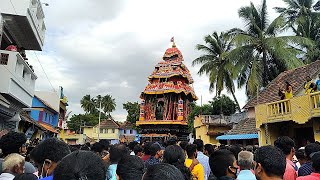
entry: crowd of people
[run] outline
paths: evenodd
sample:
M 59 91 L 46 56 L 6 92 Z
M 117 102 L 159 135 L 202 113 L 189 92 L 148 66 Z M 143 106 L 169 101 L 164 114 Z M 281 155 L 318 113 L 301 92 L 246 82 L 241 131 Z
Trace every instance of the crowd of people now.
M 0 139 L 0 145 L 2 158 L 0 160 L 0 180 L 119 180 L 223 180 L 271 180 L 275 179 L 294 180 L 311 180 L 320 179 L 320 143 L 311 143 L 303 147 L 296 150 L 294 141 L 290 138 L 286 136 L 280 137 L 274 142 L 274 146 L 269 145 L 260 147 L 256 146 L 248 146 L 244 147 L 239 145 L 226 146 L 222 145 L 218 147 L 210 144 L 204 144 L 202 140 L 197 139 L 192 143 L 171 139 L 164 143 L 144 141 L 140 143 L 131 141 L 128 145 L 123 143 L 112 145 L 106 140 L 102 140 L 93 144 L 88 143 L 81 146 L 71 146 L 56 138 L 50 138 L 41 142 L 33 148 L 27 148 L 26 140 L 24 133 L 10 132 Z

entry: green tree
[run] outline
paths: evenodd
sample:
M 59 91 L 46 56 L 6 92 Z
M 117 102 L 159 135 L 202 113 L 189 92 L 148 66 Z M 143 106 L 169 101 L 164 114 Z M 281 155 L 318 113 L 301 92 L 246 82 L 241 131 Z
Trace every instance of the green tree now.
M 235 28 L 229 31 L 233 38 L 236 48 L 231 51 L 227 57 L 234 61 L 234 72 L 238 72 L 235 77 L 237 78 L 238 83 L 238 87 L 246 86 L 246 92 L 247 96 L 251 97 L 256 94 L 259 87 L 264 87 L 280 73 L 286 70 L 298 67 L 304 64 L 296 55 L 303 53 L 299 49 L 295 48 L 296 45 L 307 45 L 312 46 L 312 41 L 306 38 L 295 36 L 276 36 L 276 34 L 282 31 L 285 23 L 284 17 L 280 16 L 269 24 L 267 16 L 267 9 L 266 0 L 263 0 L 262 5 L 257 9 L 252 2 L 250 6 L 241 7 L 238 12 L 240 18 L 242 18 L 246 25 L 246 29 L 243 30 Z
M 231 37 L 224 33 L 221 33 L 219 36 L 217 32 L 215 32 L 211 35 L 204 36 L 205 45 L 199 44 L 196 47 L 197 50 L 205 52 L 201 56 L 192 61 L 192 65 L 202 64 L 198 72 L 199 75 L 205 74 L 209 76 L 209 81 L 210 83 L 209 90 L 212 91 L 215 89 L 216 93 L 216 97 L 220 95 L 223 89 L 227 89 L 226 90 L 233 95 L 234 100 L 238 105 L 237 107 L 240 107 L 235 94 L 235 88 L 234 83 L 232 77 L 234 76 L 232 70 L 232 65 L 231 61 L 227 57 L 227 55 L 232 48 Z M 238 108 L 239 112 L 242 111 Z
M 191 133 L 192 132 L 193 132 L 194 127 L 194 123 L 195 117 L 201 115 L 199 114 L 206 115 L 211 115 L 212 113 L 212 106 L 209 104 L 203 104 L 202 107 L 195 104 L 196 103 L 192 103 L 190 104 L 192 111 L 189 113 L 188 118 L 188 127 Z
M 237 108 L 237 104 L 233 101 L 227 96 L 225 95 L 220 96 L 214 97 L 212 101 L 209 101 L 210 104 L 212 109 L 212 114 L 214 115 L 218 115 L 222 114 L 226 116 L 229 116 L 235 113 Z
M 284 17 L 286 21 L 285 28 L 290 29 L 298 36 L 309 38 L 317 43 L 317 47 L 304 47 L 307 51 L 305 58 L 307 62 L 317 60 L 320 56 L 319 28 L 320 28 L 320 15 L 318 11 L 320 7 L 320 3 L 315 4 L 313 0 L 283 0 L 288 7 L 275 7 L 275 10 L 281 15 L 278 15 Z
M 93 114 L 97 112 L 95 100 L 93 97 L 92 99 L 90 95 L 85 95 L 81 100 L 80 102 L 81 106 L 82 109 L 83 107 L 83 110 L 87 113 Z
M 140 107 L 138 103 L 138 102 L 128 102 L 123 104 L 123 110 L 124 108 L 127 112 L 128 113 L 127 116 L 126 120 L 132 123 L 133 124 L 135 124 L 137 120 L 139 120 L 140 111 Z
M 68 128 L 75 132 L 80 133 L 80 126 L 94 126 L 98 124 L 98 117 L 92 114 L 82 114 L 74 115 L 76 114 L 72 115 L 72 116 L 68 122 Z
M 111 117 L 111 112 L 115 110 L 116 106 L 116 104 L 115 99 L 110 95 L 108 94 L 102 98 L 102 108 L 104 112 L 105 113 L 106 113 L 108 117 Z

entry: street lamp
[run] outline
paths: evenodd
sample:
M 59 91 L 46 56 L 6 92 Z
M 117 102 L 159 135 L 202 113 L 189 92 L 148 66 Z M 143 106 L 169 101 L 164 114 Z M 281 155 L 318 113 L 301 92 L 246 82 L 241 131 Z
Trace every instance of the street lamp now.
M 99 116 L 98 129 L 98 141 L 100 141 L 100 128 L 101 114 L 101 101 L 100 99 L 99 112 Z

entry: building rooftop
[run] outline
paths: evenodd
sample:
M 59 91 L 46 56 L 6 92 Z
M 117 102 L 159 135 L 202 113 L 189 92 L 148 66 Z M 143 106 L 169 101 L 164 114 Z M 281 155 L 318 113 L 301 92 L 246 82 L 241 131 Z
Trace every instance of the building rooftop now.
M 258 104 L 263 104 L 281 100 L 278 94 L 279 87 L 285 87 L 285 82 L 287 81 L 292 85 L 293 89 L 293 95 L 297 95 L 303 88 L 304 84 L 306 80 L 306 76 L 311 76 L 309 77 L 314 78 L 319 73 L 320 69 L 320 60 L 314 62 L 304 66 L 294 69 L 282 72 L 272 81 L 269 84 L 265 89 L 259 92 L 258 97 L 259 98 L 255 97 L 249 100 L 247 104 L 243 107 L 246 109 L 252 107 L 253 107 Z
M 100 127 L 100 128 L 111 129 L 118 129 L 120 127 L 119 124 L 112 119 L 108 119 L 106 120 L 101 120 Z M 94 126 L 97 127 L 98 127 L 98 125 Z
M 257 134 L 258 132 L 256 128 L 256 122 L 254 118 L 248 118 L 241 120 L 234 128 L 230 130 L 227 134 Z

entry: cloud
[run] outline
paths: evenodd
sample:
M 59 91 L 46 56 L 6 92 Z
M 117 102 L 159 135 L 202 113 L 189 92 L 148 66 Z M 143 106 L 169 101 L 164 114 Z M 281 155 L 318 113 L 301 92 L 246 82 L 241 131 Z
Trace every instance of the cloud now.
M 75 113 L 81 113 L 80 100 L 84 95 L 89 94 L 95 96 L 99 94 L 103 95 L 110 94 L 116 99 L 117 107 L 113 115 L 118 120 L 124 120 L 126 116 L 126 111 L 122 109 L 122 104 L 128 101 L 139 101 L 139 95 L 147 84 L 147 77 L 153 70 L 155 65 L 162 59 L 162 55 L 169 46 L 170 37 L 174 36 L 178 47 L 184 55 L 185 63 L 189 69 L 195 81 L 193 85 L 198 96 L 205 103 L 215 96 L 208 91 L 209 84 L 207 76 L 197 76 L 199 66 L 191 67 L 191 61 L 202 54 L 194 49 L 196 44 L 203 43 L 203 37 L 215 31 L 221 31 L 236 27 L 244 27 L 237 14 L 239 7 L 249 5 L 249 0 L 199 1 L 171 1 L 167 0 L 157 1 L 150 1 L 146 0 L 132 1 L 115 0 L 111 1 L 89 0 L 46 0 L 51 5 L 44 8 L 46 17 L 45 21 L 47 28 L 44 52 L 36 52 L 50 80 L 54 87 L 63 86 L 65 93 L 69 99 L 69 110 Z M 38 78 L 36 85 L 36 90 L 52 90 L 33 52 L 28 52 L 30 63 L 34 65 Z M 281 3 L 277 0 L 268 1 L 271 20 L 276 16 L 272 7 Z M 246 99 L 243 90 L 235 92 L 240 104 L 244 106 Z

